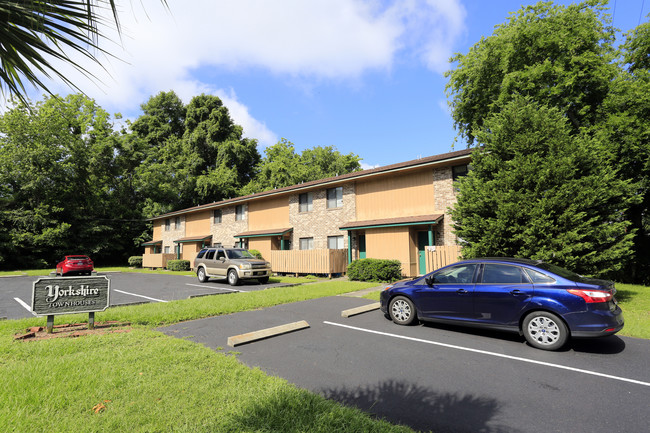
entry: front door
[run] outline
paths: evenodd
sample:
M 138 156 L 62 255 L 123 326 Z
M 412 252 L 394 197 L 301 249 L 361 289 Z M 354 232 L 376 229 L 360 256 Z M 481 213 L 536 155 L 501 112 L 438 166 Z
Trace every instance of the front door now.
M 422 275 L 426 273 L 426 246 L 428 245 L 429 239 L 428 232 L 422 231 L 418 231 L 418 265 L 419 275 Z
M 366 239 L 365 234 L 363 235 L 359 235 L 359 258 L 361 259 L 365 259 L 366 257 Z

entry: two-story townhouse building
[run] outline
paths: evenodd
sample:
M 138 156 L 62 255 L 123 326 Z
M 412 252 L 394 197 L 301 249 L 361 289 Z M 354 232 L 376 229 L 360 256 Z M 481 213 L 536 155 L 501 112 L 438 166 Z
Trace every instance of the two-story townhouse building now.
M 398 259 L 401 263 L 404 276 L 416 276 L 425 272 L 424 253 L 428 247 L 457 244 L 447 210 L 457 201 L 453 181 L 459 176 L 466 175 L 471 157 L 471 150 L 462 150 L 272 190 L 171 212 L 151 219 L 153 223 L 153 240 L 144 244 L 146 249 L 143 259 L 144 267 L 164 267 L 168 259 L 175 258 L 193 260 L 199 250 L 207 245 L 239 246 L 258 250 L 278 270 L 271 257 L 280 258 L 283 251 L 315 250 L 320 251 L 337 250 L 346 256 L 345 263 L 361 258 Z M 299 269 L 298 273 L 313 273 L 312 269 Z

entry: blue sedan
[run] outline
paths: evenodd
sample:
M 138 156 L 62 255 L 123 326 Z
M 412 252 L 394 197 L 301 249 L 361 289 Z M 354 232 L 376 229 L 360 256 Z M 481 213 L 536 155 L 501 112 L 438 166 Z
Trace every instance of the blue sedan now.
M 419 320 L 492 328 L 498 330 L 517 332 L 523 335 L 531 346 L 546 350 L 557 350 L 563 347 L 570 337 L 599 337 L 612 335 L 621 330 L 624 324 L 623 315 L 614 297 L 616 291 L 613 282 L 583 277 L 563 268 L 538 261 L 508 258 L 467 260 L 455 263 L 413 280 L 399 282 L 389 286 L 380 294 L 381 310 L 396 323 L 402 325 L 414 324 Z

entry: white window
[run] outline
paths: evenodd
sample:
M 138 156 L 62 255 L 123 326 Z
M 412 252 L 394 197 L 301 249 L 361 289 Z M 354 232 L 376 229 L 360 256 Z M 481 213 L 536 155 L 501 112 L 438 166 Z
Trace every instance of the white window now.
M 344 247 L 344 239 L 342 235 L 338 236 L 328 236 L 327 240 L 328 242 L 328 249 L 343 249 Z
M 329 209 L 342 207 L 343 205 L 342 187 L 332 188 L 327 190 L 327 208 Z
M 236 221 L 241 221 L 245 220 L 245 205 L 237 205 L 236 208 L 235 217 Z
M 181 228 L 181 218 L 179 217 L 175 217 L 175 221 L 174 226 L 176 231 L 177 230 Z
M 165 246 L 164 248 L 164 252 L 165 254 L 169 254 L 170 252 L 170 246 Z
M 313 238 L 314 237 L 311 237 L 307 238 L 300 238 L 299 243 L 300 250 L 310 250 L 314 249 Z
M 304 193 L 299 195 L 299 212 L 309 212 L 313 210 L 313 193 Z
M 222 210 L 220 209 L 218 209 L 213 211 L 213 223 L 216 224 L 222 223 Z
M 170 231 L 171 226 L 171 222 L 170 219 L 167 219 L 164 221 L 165 231 Z

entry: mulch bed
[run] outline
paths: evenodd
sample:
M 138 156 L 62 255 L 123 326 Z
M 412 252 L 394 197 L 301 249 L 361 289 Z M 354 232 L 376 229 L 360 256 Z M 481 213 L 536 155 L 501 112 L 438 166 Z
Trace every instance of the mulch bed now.
M 25 341 L 37 341 L 55 338 L 73 338 L 88 335 L 103 335 L 109 333 L 119 333 L 130 332 L 131 328 L 129 322 L 108 321 L 106 322 L 96 322 L 93 330 L 88 329 L 88 323 L 79 323 L 54 325 L 52 333 L 48 333 L 46 327 L 34 327 L 28 328 L 24 334 L 18 334 L 14 335 L 14 340 Z

